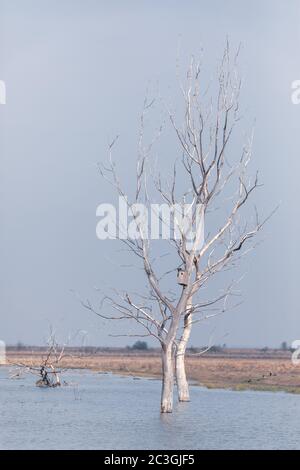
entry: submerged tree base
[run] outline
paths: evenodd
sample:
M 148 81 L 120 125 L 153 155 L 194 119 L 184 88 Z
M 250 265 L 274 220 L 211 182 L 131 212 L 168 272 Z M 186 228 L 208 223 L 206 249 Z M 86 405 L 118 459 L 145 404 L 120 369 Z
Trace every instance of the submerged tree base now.
M 62 386 L 60 382 L 54 382 L 54 383 L 43 381 L 45 380 L 41 379 L 36 382 L 36 386 L 42 388 L 54 388 Z

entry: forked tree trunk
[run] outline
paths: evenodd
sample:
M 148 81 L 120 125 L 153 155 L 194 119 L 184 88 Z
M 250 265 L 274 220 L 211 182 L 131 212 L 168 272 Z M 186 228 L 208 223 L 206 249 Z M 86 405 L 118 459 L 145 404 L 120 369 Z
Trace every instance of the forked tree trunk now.
M 178 398 L 180 402 L 186 402 L 190 401 L 188 379 L 187 381 L 185 366 L 185 354 L 187 345 L 190 337 L 192 326 L 192 313 L 188 310 L 184 318 L 184 329 L 177 348 L 176 355 L 176 378 L 177 384 Z M 191 305 L 191 300 L 187 307 L 190 308 L 192 304 Z
M 174 371 L 173 350 L 173 346 L 171 342 L 172 345 L 164 346 L 162 350 L 162 370 L 163 374 L 162 381 L 161 407 L 161 413 L 171 413 L 173 408 L 173 399 L 174 377 Z

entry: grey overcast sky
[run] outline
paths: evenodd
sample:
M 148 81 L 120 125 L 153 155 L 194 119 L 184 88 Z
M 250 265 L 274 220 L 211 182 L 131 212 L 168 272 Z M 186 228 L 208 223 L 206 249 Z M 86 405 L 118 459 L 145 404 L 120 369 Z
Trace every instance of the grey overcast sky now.
M 213 322 L 194 329 L 191 344 L 204 345 L 213 330 L 217 341 L 231 345 L 270 346 L 300 338 L 299 293 L 299 239 L 300 107 L 291 103 L 291 83 L 300 78 L 300 0 L 257 0 L 139 1 L 64 0 L 0 0 L 0 79 L 5 80 L 7 89 L 7 105 L 0 105 L 0 319 L 0 338 L 10 344 L 20 341 L 29 344 L 42 344 L 52 323 L 62 340 L 79 330 L 87 331 L 87 343 L 101 345 L 124 345 L 132 343 L 131 339 L 112 338 L 108 334 L 120 332 L 117 326 L 104 323 L 85 311 L 72 291 L 78 292 L 84 298 L 94 295 L 94 287 L 104 285 L 121 287 L 129 276 L 136 287 L 141 283 L 139 274 L 117 269 L 117 242 L 100 242 L 95 235 L 97 204 L 112 200 L 112 190 L 100 181 L 95 163 L 106 158 L 107 143 L 116 134 L 121 135 L 115 153 L 125 182 L 130 185 L 132 168 L 135 159 L 139 115 L 147 86 L 159 83 L 160 94 L 176 97 L 176 60 L 180 43 L 180 56 L 184 59 L 203 50 L 203 64 L 213 74 L 227 35 L 234 46 L 242 42 L 241 68 L 244 84 L 242 98 L 246 127 L 255 121 L 254 162 L 265 185 L 257 202 L 266 214 L 280 201 L 280 210 L 265 229 L 263 244 L 247 259 L 245 279 L 242 284 L 244 302 L 241 306 Z M 173 157 L 164 142 L 161 157 L 167 167 Z

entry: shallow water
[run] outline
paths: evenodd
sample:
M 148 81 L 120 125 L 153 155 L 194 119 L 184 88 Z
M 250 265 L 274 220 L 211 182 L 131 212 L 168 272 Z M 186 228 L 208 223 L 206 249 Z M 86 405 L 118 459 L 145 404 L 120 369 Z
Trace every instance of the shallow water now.
M 191 403 L 175 405 L 174 414 L 161 416 L 159 411 L 160 381 L 147 379 L 135 380 L 131 377 L 121 377 L 84 371 L 75 371 L 65 374 L 63 378 L 72 385 L 55 389 L 42 389 L 35 387 L 35 376 L 27 375 L 20 379 L 9 379 L 8 369 L 3 366 L 0 370 L 0 449 L 258 449 L 300 449 L 300 396 L 282 393 L 214 390 L 209 390 L 198 387 L 191 387 Z

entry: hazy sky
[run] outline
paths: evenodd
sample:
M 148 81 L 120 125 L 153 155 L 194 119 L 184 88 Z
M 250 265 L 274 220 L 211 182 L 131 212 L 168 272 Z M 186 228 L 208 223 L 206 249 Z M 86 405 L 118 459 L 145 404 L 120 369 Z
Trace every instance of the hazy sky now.
M 5 80 L 7 88 L 7 104 L 0 106 L 0 277 L 0 338 L 9 343 L 43 343 L 51 323 L 63 339 L 79 330 L 87 331 L 89 343 L 101 345 L 131 344 L 133 340 L 110 338 L 109 333 L 121 332 L 115 325 L 106 324 L 85 311 L 72 291 L 76 291 L 84 298 L 94 296 L 94 286 L 112 285 L 120 288 L 129 276 L 136 287 L 140 285 L 140 274 L 117 269 L 117 243 L 96 240 L 96 206 L 102 202 L 110 202 L 113 192 L 100 180 L 95 163 L 106 158 L 108 141 L 116 134 L 121 136 L 115 153 L 125 182 L 131 184 L 130 169 L 135 162 L 139 115 L 147 86 L 159 86 L 161 94 L 176 96 L 176 61 L 179 43 L 182 60 L 204 49 L 204 64 L 213 74 L 228 34 L 232 45 L 242 42 L 241 67 L 244 83 L 242 102 L 247 126 L 255 121 L 254 159 L 264 185 L 257 202 L 266 214 L 281 200 L 281 207 L 263 233 L 264 242 L 246 263 L 246 277 L 242 284 L 244 304 L 231 313 L 195 329 L 191 343 L 195 345 L 206 344 L 214 327 L 216 341 L 230 345 L 278 345 L 284 340 L 300 339 L 299 292 L 299 175 L 300 107 L 291 103 L 291 82 L 300 78 L 300 0 L 254 0 L 250 2 L 238 0 L 156 1 L 46 0 L 0 0 L 0 79 Z M 174 158 L 163 143 L 162 158 L 165 166 Z

